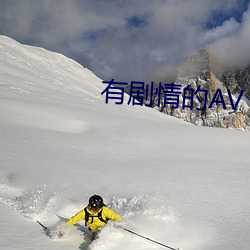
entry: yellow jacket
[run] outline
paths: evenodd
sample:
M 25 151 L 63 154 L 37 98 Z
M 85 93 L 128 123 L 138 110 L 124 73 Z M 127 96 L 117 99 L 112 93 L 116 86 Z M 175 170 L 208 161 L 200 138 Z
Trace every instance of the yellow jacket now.
M 98 214 L 102 211 L 101 216 L 104 221 L 110 220 L 115 221 L 121 221 L 121 217 L 109 208 L 105 206 L 103 206 L 99 211 L 95 212 L 91 211 L 88 207 L 85 208 L 89 214 L 89 218 L 87 222 L 85 222 L 88 227 L 92 233 L 94 233 L 104 226 L 106 223 L 102 221 L 98 218 Z M 84 209 L 83 209 L 73 216 L 67 221 L 67 224 L 69 224 L 73 225 L 80 221 L 81 220 L 85 220 L 85 213 Z

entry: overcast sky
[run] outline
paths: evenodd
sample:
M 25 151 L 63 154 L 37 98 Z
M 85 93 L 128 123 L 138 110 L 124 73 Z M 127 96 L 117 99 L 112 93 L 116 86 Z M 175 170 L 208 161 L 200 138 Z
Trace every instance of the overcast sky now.
M 103 79 L 108 80 L 113 78 L 117 81 L 156 81 L 166 79 L 167 72 L 185 58 L 201 48 L 210 46 L 221 61 L 225 63 L 250 63 L 250 15 L 249 0 L 0 0 L 0 33 L 11 37 L 22 43 L 39 46 L 62 53 L 76 60 Z

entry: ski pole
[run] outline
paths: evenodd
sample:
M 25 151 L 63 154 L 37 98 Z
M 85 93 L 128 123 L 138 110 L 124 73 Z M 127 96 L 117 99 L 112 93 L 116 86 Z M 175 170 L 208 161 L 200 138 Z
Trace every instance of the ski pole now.
M 43 227 L 45 229 L 43 230 L 48 230 L 48 228 L 42 224 L 42 223 L 37 220 L 37 223 Z
M 156 241 L 144 236 L 130 230 L 125 228 L 121 228 L 124 230 L 130 233 L 145 239 L 152 242 L 167 248 L 173 250 L 181 250 L 178 248 L 174 248 L 166 245 L 162 243 Z

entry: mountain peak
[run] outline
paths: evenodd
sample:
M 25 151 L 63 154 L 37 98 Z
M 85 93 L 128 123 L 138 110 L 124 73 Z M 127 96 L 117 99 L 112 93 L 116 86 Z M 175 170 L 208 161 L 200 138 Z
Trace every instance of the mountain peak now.
M 209 53 L 207 49 L 201 49 L 196 53 L 191 56 L 190 56 L 178 67 L 177 71 L 177 75 L 180 77 L 184 77 L 188 76 L 191 77 L 202 74 L 206 74 L 206 72 L 210 70 L 210 57 Z
M 249 87 L 250 71 L 245 70 L 237 72 L 233 71 L 225 73 L 219 73 L 220 69 L 216 65 L 215 60 L 208 49 L 202 49 L 187 58 L 177 69 L 177 77 L 175 83 L 182 86 L 183 89 L 189 86 L 196 92 L 200 89 L 204 92 L 203 93 L 207 92 L 207 100 L 208 106 L 216 97 L 216 100 L 224 99 L 226 108 L 221 105 L 221 103 L 217 103 L 211 107 L 208 107 L 204 110 L 200 111 L 200 103 L 196 99 L 198 95 L 194 96 L 194 106 L 198 104 L 197 109 L 189 110 L 191 109 L 173 109 L 166 107 L 164 111 L 168 114 L 181 118 L 189 122 L 199 125 L 216 127 L 235 128 L 239 129 L 246 128 L 246 129 L 250 127 L 250 110 L 246 102 L 242 100 L 239 103 L 237 109 L 232 110 L 231 101 L 227 88 L 231 93 L 236 95 L 242 91 L 240 90 L 245 90 L 245 98 L 248 94 Z M 218 90 L 221 91 L 222 96 L 218 96 Z M 184 100 L 181 96 L 180 98 L 181 105 Z M 236 96 L 233 96 L 234 103 L 237 99 Z

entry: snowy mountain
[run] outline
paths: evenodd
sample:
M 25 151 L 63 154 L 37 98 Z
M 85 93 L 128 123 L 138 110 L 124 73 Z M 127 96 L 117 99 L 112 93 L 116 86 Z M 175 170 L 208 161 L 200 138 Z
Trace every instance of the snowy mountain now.
M 235 69 L 227 70 L 222 73 L 221 72 L 217 74 L 219 79 L 229 88 L 230 88 L 236 93 L 243 89 L 245 91 L 244 94 L 244 95 L 250 104 L 250 65 L 248 66 Z
M 250 123 L 249 76 L 249 67 L 242 69 L 225 69 L 224 65 L 219 65 L 214 58 L 214 54 L 206 49 L 202 49 L 186 59 L 176 70 L 176 78 L 171 82 L 165 81 L 149 83 L 146 90 L 139 95 L 141 86 L 135 83 L 127 86 L 124 91 L 129 95 L 136 98 L 140 102 L 143 97 L 143 104 L 151 107 L 163 113 L 183 120 L 196 125 L 244 130 L 248 131 L 250 127 Z
M 181 85 L 183 90 L 189 86 L 194 90 L 194 109 L 186 108 L 182 108 L 183 100 L 183 94 L 180 99 L 180 105 L 178 109 L 170 109 L 171 105 L 167 105 L 164 111 L 166 113 L 197 125 L 216 127 L 229 128 L 244 129 L 248 130 L 250 127 L 250 109 L 244 98 L 248 96 L 248 91 L 246 85 L 248 79 L 238 76 L 238 81 L 243 85 L 235 84 L 239 87 L 236 92 L 236 87 L 232 87 L 236 80 L 232 81 L 232 77 L 233 73 L 227 72 L 227 78 L 225 73 L 223 74 L 216 71 L 217 68 L 213 64 L 213 60 L 208 50 L 202 49 L 193 55 L 187 58 L 183 64 L 179 66 L 177 76 L 175 83 Z M 232 106 L 236 103 L 239 98 L 239 103 L 236 109 Z M 243 92 L 242 98 L 240 95 L 241 90 L 247 90 Z M 207 98 L 205 102 L 205 90 L 207 93 Z M 245 76 L 246 74 L 242 72 L 241 75 Z M 216 91 L 220 90 L 221 94 Z M 209 106 L 212 102 L 214 105 Z M 205 107 L 205 103 L 208 105 L 203 109 Z
M 167 116 L 153 109 L 139 106 L 117 105 L 111 102 L 105 105 L 105 96 L 100 94 L 106 87 L 98 77 L 88 70 L 65 56 L 40 48 L 23 45 L 5 36 L 0 36 L 0 196 L 1 228 L 0 249 L 54 249 L 111 250 L 162 249 L 162 247 L 125 231 L 113 227 L 111 223 L 103 229 L 98 239 L 91 243 L 85 233 L 84 222 L 67 230 L 63 239 L 50 239 L 36 222 L 37 219 L 52 229 L 57 225 L 65 222 L 57 216 L 69 218 L 85 206 L 90 196 L 96 193 L 102 195 L 106 204 L 123 217 L 122 226 L 174 248 L 180 247 L 186 250 L 233 250 L 237 249 L 248 250 L 250 245 L 249 234 L 250 203 L 249 198 L 250 193 L 249 150 L 250 134 L 241 131 L 217 129 L 194 126 L 173 117 Z

